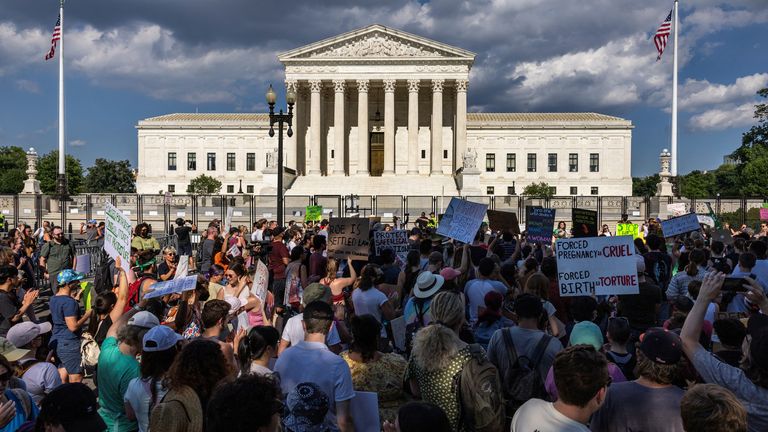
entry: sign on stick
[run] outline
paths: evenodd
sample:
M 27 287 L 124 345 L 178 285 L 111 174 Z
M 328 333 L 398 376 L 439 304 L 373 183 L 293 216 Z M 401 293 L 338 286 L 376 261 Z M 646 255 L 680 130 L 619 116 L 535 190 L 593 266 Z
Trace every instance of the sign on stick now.
M 315 222 L 321 222 L 323 215 L 323 206 L 307 206 L 305 210 L 305 223 L 310 221 Z
M 634 239 L 639 237 L 639 228 L 638 224 L 632 224 L 626 223 L 628 224 L 617 224 L 617 228 L 616 233 L 617 236 L 632 236 Z
M 539 207 L 526 206 L 526 218 L 527 238 L 529 243 L 537 242 L 550 244 L 552 240 L 555 217 L 555 209 L 550 209 Z
M 483 221 L 488 206 L 486 204 L 476 203 L 456 198 L 452 198 L 446 211 L 440 220 L 437 231 L 438 234 L 466 243 L 472 243 Z
M 628 236 L 616 236 L 612 237 L 597 237 L 574 239 L 557 239 L 556 244 L 556 255 L 560 296 L 569 296 L 639 294 L 639 288 L 637 269 L 637 262 L 632 238 Z
M 695 213 L 690 213 L 685 215 L 662 221 L 661 223 L 663 234 L 667 238 L 693 231 L 698 231 L 700 228 L 698 217 Z
M 107 202 L 105 205 L 105 235 L 104 250 L 115 260 L 117 256 L 121 257 L 122 264 L 126 269 L 130 264 L 130 245 L 132 232 L 130 219 L 124 215 L 121 211 L 111 204 Z
M 180 279 L 175 279 L 167 281 L 153 283 L 149 288 L 150 291 L 142 298 L 148 299 L 162 297 L 166 295 L 175 294 L 195 289 L 197 281 L 197 274 Z
M 519 222 L 516 213 L 512 212 L 499 211 L 495 210 L 488 210 L 487 213 L 491 229 L 504 232 L 509 231 L 515 234 L 520 234 Z
M 406 230 L 394 230 L 390 231 L 374 231 L 374 243 L 376 255 L 380 255 L 383 250 L 388 248 L 393 250 L 394 254 L 400 256 L 406 256 L 409 250 L 408 233 Z
M 369 252 L 370 240 L 369 233 L 369 229 L 370 222 L 368 218 L 333 218 L 329 220 L 327 248 L 329 256 L 339 259 L 345 259 L 350 257 L 357 260 L 363 260 L 367 261 Z
M 573 237 L 577 238 L 588 237 L 595 237 L 598 235 L 597 230 L 597 212 L 585 209 L 573 208 L 572 213 Z

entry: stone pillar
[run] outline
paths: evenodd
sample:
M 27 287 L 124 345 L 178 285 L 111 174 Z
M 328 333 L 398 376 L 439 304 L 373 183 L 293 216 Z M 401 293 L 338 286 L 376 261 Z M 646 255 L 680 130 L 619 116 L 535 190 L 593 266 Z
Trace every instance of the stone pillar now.
M 416 79 L 407 80 L 408 90 L 408 174 L 418 174 L 418 145 L 419 123 L 419 106 L 418 97 L 420 84 L 420 80 Z
M 358 128 L 358 151 L 357 174 L 368 176 L 369 170 L 368 166 L 369 148 L 369 130 L 368 107 L 368 100 L 369 80 L 357 80 L 358 98 L 358 118 L 357 122 Z
M 345 126 L 344 118 L 345 114 L 344 103 L 345 103 L 344 94 L 346 84 L 344 80 L 333 80 L 334 90 L 334 155 L 335 167 L 334 174 L 339 175 L 345 175 L 345 154 Z
M 321 80 L 309 80 L 311 94 L 310 121 L 311 132 L 310 141 L 309 168 L 308 175 L 320 175 L 321 171 L 320 167 L 321 159 L 321 106 L 320 93 L 322 88 L 322 84 Z
M 288 146 L 284 150 L 286 154 L 285 162 L 285 166 L 295 169 L 298 168 L 297 160 L 298 156 L 299 126 L 299 111 L 304 107 L 300 107 L 298 95 L 299 91 L 297 80 L 287 80 L 285 83 L 286 91 L 292 91 L 297 95 L 297 99 L 294 105 L 293 129 L 294 133 L 292 137 L 288 138 Z
M 668 181 L 672 175 L 670 171 L 671 153 L 665 148 L 660 155 L 661 172 L 659 173 L 660 181 L 657 185 L 657 189 L 656 196 L 661 197 L 668 197 L 674 195 L 672 183 Z
M 456 80 L 456 141 L 455 152 L 453 155 L 453 170 L 463 166 L 463 156 L 466 150 L 467 136 L 467 131 L 466 127 L 467 123 L 467 96 L 468 80 Z
M 443 110 L 442 95 L 444 79 L 436 79 L 432 81 L 432 99 L 433 103 L 431 129 L 431 174 L 438 174 L 442 175 L 442 146 Z
M 34 148 L 30 148 L 26 153 L 26 157 L 28 166 L 26 173 L 28 175 L 28 179 L 24 181 L 24 186 L 22 194 L 41 194 L 40 182 L 36 178 L 38 172 L 36 168 L 38 159 L 38 155 Z
M 395 159 L 395 148 L 394 141 L 395 135 L 395 107 L 394 98 L 395 94 L 396 80 L 387 78 L 384 82 L 385 101 L 384 116 L 384 166 L 383 175 L 394 175 Z

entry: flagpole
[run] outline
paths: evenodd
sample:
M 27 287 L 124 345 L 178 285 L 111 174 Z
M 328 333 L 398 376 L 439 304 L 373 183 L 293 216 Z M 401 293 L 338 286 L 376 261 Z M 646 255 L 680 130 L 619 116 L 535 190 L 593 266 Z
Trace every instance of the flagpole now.
M 672 103 L 671 143 L 671 175 L 676 178 L 678 174 L 677 171 L 677 104 L 678 90 L 678 0 L 675 0 L 673 8 L 674 8 L 674 22 L 673 29 L 674 33 L 673 54 L 673 80 Z
M 57 187 L 57 194 L 61 200 L 66 200 L 68 196 L 65 166 L 65 129 L 64 106 L 64 13 L 64 0 L 60 0 L 60 24 L 59 55 L 59 124 L 58 147 L 59 151 Z

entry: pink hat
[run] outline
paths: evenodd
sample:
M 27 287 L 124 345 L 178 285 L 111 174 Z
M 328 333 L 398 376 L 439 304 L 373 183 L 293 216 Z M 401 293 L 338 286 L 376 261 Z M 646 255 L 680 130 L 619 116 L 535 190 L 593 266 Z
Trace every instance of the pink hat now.
M 440 275 L 447 281 L 450 281 L 456 279 L 459 275 L 463 274 L 461 272 L 453 268 L 449 267 L 445 267 L 440 271 Z

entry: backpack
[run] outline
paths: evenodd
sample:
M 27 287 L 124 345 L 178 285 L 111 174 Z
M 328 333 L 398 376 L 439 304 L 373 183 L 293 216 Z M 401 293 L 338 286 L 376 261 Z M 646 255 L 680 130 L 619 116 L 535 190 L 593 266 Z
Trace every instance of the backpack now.
M 113 287 L 113 282 L 111 269 L 110 266 L 113 261 L 102 249 L 100 265 L 96 268 L 94 278 L 94 288 L 97 294 L 102 294 L 100 293 L 111 291 Z
M 133 282 L 129 285 L 128 294 L 128 301 L 127 301 L 124 309 L 124 313 L 127 312 L 134 306 L 140 302 L 140 293 L 142 284 L 148 279 L 153 279 L 148 276 L 143 276 Z
M 544 386 L 544 380 L 538 371 L 538 367 L 549 343 L 551 336 L 544 334 L 537 344 L 530 359 L 525 356 L 519 356 L 516 349 L 509 329 L 503 329 L 502 334 L 504 340 L 505 350 L 509 353 L 511 366 L 506 371 L 503 378 L 503 393 L 506 400 L 506 415 L 511 418 L 518 408 L 527 401 L 534 398 L 548 400 L 548 395 Z
M 414 307 L 417 317 L 417 321 L 407 324 L 405 330 L 405 350 L 409 357 L 413 346 L 413 340 L 418 330 L 425 326 L 424 319 L 425 311 L 424 311 L 426 299 L 422 300 L 414 297 Z
M 487 358 L 483 349 L 479 344 L 470 344 L 469 348 L 471 357 L 465 364 L 461 372 L 456 375 L 455 386 L 460 404 L 460 422 L 466 431 L 485 432 L 501 432 L 504 428 L 505 417 L 501 383 L 497 369 Z
M 92 368 L 97 366 L 100 353 L 100 347 L 92 335 L 88 332 L 83 332 L 81 339 L 81 365 L 85 368 Z

